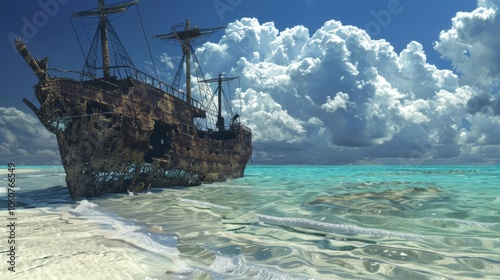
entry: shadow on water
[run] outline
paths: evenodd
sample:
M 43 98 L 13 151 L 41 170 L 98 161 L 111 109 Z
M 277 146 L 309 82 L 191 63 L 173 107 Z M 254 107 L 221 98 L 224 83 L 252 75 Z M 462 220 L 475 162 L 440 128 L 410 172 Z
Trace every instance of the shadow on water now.
M 30 208 L 68 204 L 74 204 L 82 199 L 72 200 L 70 194 L 66 186 L 60 185 L 56 185 L 50 187 L 33 189 L 31 190 L 21 189 L 23 190 L 15 189 L 15 209 Z M 0 198 L 0 209 L 5 209 L 9 208 L 9 202 L 8 193 L 4 193 Z M 119 199 L 128 195 L 125 193 L 119 193 L 117 194 L 104 194 L 98 198 L 102 199 Z M 165 188 L 152 188 L 147 191 L 153 193 L 161 193 Z M 190 187 L 175 186 L 168 189 L 180 190 L 189 189 Z M 87 198 L 87 200 L 92 200 L 97 198 Z M 144 196 L 144 193 L 140 194 Z
M 71 199 L 69 192 L 66 186 L 57 185 L 52 187 L 30 190 L 16 190 L 15 203 L 15 209 L 26 208 L 34 208 L 44 206 L 49 206 L 65 204 L 73 204 L 77 202 Z M 8 194 L 4 194 L 6 195 L 0 199 L 0 209 L 5 209 L 9 208 L 9 201 Z

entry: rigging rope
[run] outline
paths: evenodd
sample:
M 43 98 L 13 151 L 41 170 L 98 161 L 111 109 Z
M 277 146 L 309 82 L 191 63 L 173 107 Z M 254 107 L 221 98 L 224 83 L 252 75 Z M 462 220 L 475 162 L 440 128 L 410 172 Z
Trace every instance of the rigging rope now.
M 233 107 L 231 103 L 232 98 L 231 95 L 231 88 L 229 80 L 226 81 L 226 82 L 228 90 L 228 95 L 224 94 L 224 98 L 227 105 L 228 105 L 229 111 L 229 115 L 230 121 L 234 114 L 232 108 Z M 239 81 L 239 78 L 238 79 Z
M 99 23 L 97 22 L 98 23 L 89 24 L 85 24 L 83 20 L 83 18 L 78 17 L 80 23 L 83 27 L 88 41 L 89 43 L 91 42 L 89 34 L 87 30 L 86 25 L 95 25 Z
M 240 78 L 238 78 L 238 82 L 239 94 L 240 108 L 239 106 L 240 112 L 239 111 L 240 119 L 241 120 L 243 114 L 242 113 L 243 110 L 242 105 L 242 97 L 241 82 Z
M 136 8 L 140 21 L 143 33 L 147 46 L 149 54 L 153 68 L 155 75 L 157 80 L 159 80 L 157 71 L 155 65 L 152 55 L 150 47 L 149 42 L 146 35 L 145 30 L 140 12 L 139 11 L 138 5 L 136 5 Z
M 85 57 L 85 53 L 84 51 L 80 40 L 78 35 L 77 34 L 72 18 L 73 17 L 70 17 L 70 21 L 74 32 L 76 37 L 81 51 L 84 59 L 87 57 Z

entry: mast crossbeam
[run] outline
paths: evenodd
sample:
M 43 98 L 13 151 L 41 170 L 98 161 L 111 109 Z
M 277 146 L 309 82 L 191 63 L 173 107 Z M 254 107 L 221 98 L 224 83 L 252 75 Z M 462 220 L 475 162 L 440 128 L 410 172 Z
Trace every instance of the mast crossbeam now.
M 98 8 L 96 9 L 92 9 L 84 11 L 78 12 L 72 14 L 73 17 L 80 17 L 95 16 L 99 16 L 103 14 L 103 13 L 107 15 L 117 13 L 124 12 L 131 6 L 136 5 L 140 2 L 136 0 L 135 1 L 131 1 L 107 6 L 102 9 Z

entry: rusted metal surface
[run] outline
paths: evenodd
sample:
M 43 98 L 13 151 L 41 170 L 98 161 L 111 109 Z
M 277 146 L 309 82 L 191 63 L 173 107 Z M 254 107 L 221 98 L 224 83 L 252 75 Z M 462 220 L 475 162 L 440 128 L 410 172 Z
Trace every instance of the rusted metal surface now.
M 35 95 L 40 104 L 39 109 L 28 101 L 24 101 L 33 110 L 44 126 L 56 135 L 63 165 L 66 172 L 66 180 L 72 199 L 98 196 L 104 193 L 117 193 L 129 190 L 134 191 L 147 187 L 167 187 L 173 185 L 191 186 L 243 176 L 246 165 L 251 155 L 251 131 L 243 126 L 235 125 L 224 131 L 199 130 L 194 124 L 194 119 L 206 117 L 205 111 L 185 101 L 181 93 L 166 92 L 143 81 L 130 77 L 120 80 L 116 79 L 81 81 L 65 78 L 52 78 L 47 75 L 46 65 L 32 57 L 22 42 L 16 41 L 18 49 L 40 80 L 35 89 Z

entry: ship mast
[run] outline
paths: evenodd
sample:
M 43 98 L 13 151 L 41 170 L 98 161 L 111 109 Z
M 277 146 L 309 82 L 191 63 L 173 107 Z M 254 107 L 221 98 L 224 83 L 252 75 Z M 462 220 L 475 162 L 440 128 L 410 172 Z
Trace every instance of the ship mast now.
M 104 79 L 109 79 L 111 75 L 110 74 L 110 68 L 109 70 L 110 64 L 109 51 L 107 31 L 107 15 L 105 9 L 105 0 L 98 0 L 99 22 L 101 37 L 102 56 L 103 64 L 103 71 Z
M 210 83 L 216 82 L 218 83 L 218 87 L 216 90 L 218 94 L 218 111 L 216 127 L 218 128 L 218 131 L 223 132 L 225 129 L 224 119 L 222 116 L 222 96 L 223 94 L 222 83 L 226 81 L 230 81 L 236 79 L 238 79 L 238 77 L 223 77 L 223 74 L 219 73 L 219 74 L 218 78 L 210 79 L 201 81 L 201 82 Z
M 185 21 L 184 30 L 179 31 L 175 30 L 179 25 L 172 27 L 172 32 L 167 34 L 153 36 L 153 38 L 156 38 L 168 41 L 169 40 L 177 40 L 181 45 L 182 50 L 183 54 L 183 60 L 186 59 L 186 91 L 187 101 L 190 105 L 191 101 L 191 54 L 195 55 L 191 43 L 193 39 L 212 34 L 213 33 L 221 29 L 223 29 L 227 26 L 222 26 L 218 27 L 201 29 L 197 27 L 191 28 L 189 19 Z M 174 87 L 177 86 L 175 81 L 177 81 L 180 74 L 179 70 L 174 79 Z M 182 66 L 183 61 L 181 61 Z
M 108 15 L 117 13 L 124 12 L 132 5 L 136 5 L 140 2 L 137 0 L 116 4 L 108 6 L 105 5 L 105 0 L 98 0 L 98 8 L 75 13 L 72 14 L 73 17 L 84 17 L 99 16 L 99 23 L 98 30 L 100 34 L 101 44 L 101 48 L 103 65 L 102 66 L 104 79 L 108 79 L 111 77 L 110 70 L 110 56 L 108 38 Z
M 187 102 L 190 103 L 191 97 L 191 68 L 190 70 L 191 55 L 190 46 L 191 36 L 185 36 L 185 39 L 183 43 L 181 41 L 182 45 L 182 51 L 186 58 L 186 88 Z M 186 20 L 185 30 L 190 30 L 190 21 Z

